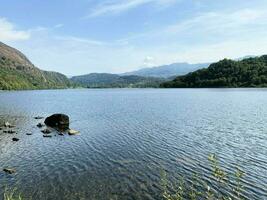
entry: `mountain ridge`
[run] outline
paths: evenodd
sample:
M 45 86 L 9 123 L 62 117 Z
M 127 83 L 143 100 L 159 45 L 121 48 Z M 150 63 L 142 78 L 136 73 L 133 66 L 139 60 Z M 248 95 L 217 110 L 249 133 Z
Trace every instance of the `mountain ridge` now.
M 208 67 L 210 63 L 201 63 L 191 64 L 184 62 L 180 62 L 182 63 L 174 63 L 167 65 L 156 66 L 152 67 L 144 68 L 137 70 L 119 74 L 122 75 L 135 75 L 147 77 L 156 77 L 167 78 L 180 75 L 183 75 L 196 70 L 199 69 L 203 68 Z
M 42 70 L 34 66 L 26 56 L 20 51 L 1 42 L 0 43 L 0 90 L 12 90 L 35 89 L 49 89 L 66 88 L 72 85 L 69 80 L 66 76 L 62 74 L 57 72 L 47 71 Z
M 246 58 L 240 61 L 236 60 L 224 59 L 218 62 L 212 64 L 207 68 L 198 70 L 194 72 L 189 73 L 186 75 L 176 77 L 174 80 L 167 82 L 161 84 L 161 87 L 166 88 L 219 88 L 223 87 L 223 88 L 262 87 L 267 87 L 267 55 L 262 55 L 264 56 Z

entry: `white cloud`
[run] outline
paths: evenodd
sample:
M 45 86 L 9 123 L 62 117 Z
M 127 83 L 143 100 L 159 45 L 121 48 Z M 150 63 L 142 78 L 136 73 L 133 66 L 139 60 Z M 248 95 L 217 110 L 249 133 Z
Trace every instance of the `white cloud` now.
M 85 38 L 70 36 L 55 36 L 54 38 L 58 40 L 61 40 L 67 42 L 73 42 L 85 44 L 91 45 L 95 45 L 99 46 L 108 45 L 108 43 L 102 41 L 89 39 Z
M 154 64 L 154 59 L 155 61 L 154 57 L 148 56 L 146 56 L 143 62 L 144 65 L 147 66 L 153 66 Z
M 176 24 L 168 27 L 165 31 L 169 33 L 179 33 L 187 31 L 191 31 L 195 32 L 197 31 L 211 33 L 221 33 L 225 34 L 230 33 L 236 30 L 241 31 L 245 29 L 239 29 L 248 25 L 250 26 L 245 28 L 253 28 L 256 26 L 267 25 L 267 10 L 261 10 L 245 9 L 243 10 L 239 10 L 232 12 L 210 12 L 199 15 L 194 18 L 183 21 Z
M 4 18 L 0 18 L 0 41 L 7 42 L 9 42 L 21 40 L 26 40 L 30 38 L 30 32 L 28 31 L 17 30 L 15 27 L 15 25 L 10 22 L 6 19 Z
M 94 9 L 92 11 L 86 18 L 94 17 L 109 14 L 116 14 L 121 13 L 140 6 L 143 5 L 151 3 L 153 3 L 162 7 L 163 6 L 168 6 L 178 1 L 179 0 L 115 0 L 111 1 L 106 1 Z

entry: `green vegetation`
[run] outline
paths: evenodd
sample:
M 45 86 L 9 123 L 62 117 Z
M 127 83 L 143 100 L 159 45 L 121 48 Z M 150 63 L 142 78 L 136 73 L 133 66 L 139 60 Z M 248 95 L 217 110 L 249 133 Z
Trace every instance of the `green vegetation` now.
M 171 184 L 168 180 L 165 172 L 163 172 L 162 177 L 162 183 L 163 191 L 162 195 L 163 199 L 168 200 L 188 200 L 186 199 L 195 200 L 201 199 L 214 200 L 241 200 L 246 199 L 244 193 L 245 192 L 242 183 L 243 178 L 245 174 L 243 171 L 238 168 L 236 170 L 233 174 L 227 174 L 220 166 L 218 160 L 215 155 L 209 155 L 209 159 L 211 167 L 210 181 L 205 181 L 205 178 L 200 176 L 196 174 L 192 176 L 193 182 L 188 182 L 183 178 L 180 179 L 178 184 L 176 185 Z
M 59 88 L 63 88 L 70 87 L 71 85 L 69 80 L 64 75 L 54 72 L 52 72 L 42 71 L 37 68 L 23 68 L 22 66 L 12 67 L 10 66 L 15 65 L 13 61 L 7 58 L 1 56 L 0 61 L 0 90 L 10 90 L 33 89 L 40 89 Z
M 71 80 L 73 83 L 89 88 L 150 88 L 154 88 L 159 87 L 159 85 L 165 81 L 166 81 L 166 79 L 160 78 L 148 77 L 144 77 L 132 75 L 126 76 L 121 76 L 116 74 L 100 73 L 93 73 L 91 74 L 85 75 L 72 77 Z
M 264 56 L 252 58 L 245 59 L 241 61 L 236 61 L 225 59 L 216 63 L 212 64 L 206 69 L 201 69 L 183 76 L 180 76 L 171 81 L 161 84 L 161 87 L 168 88 L 211 88 L 222 87 L 226 88 L 247 87 L 267 87 L 267 55 Z
M 11 90 L 34 89 L 39 89 L 62 88 L 66 88 L 71 86 L 69 79 L 64 75 L 59 73 L 43 71 L 33 65 L 27 58 L 27 57 L 17 50 L 4 44 L 0 42 L 0 90 Z
M 23 200 L 22 196 L 20 195 L 22 194 L 17 194 L 16 189 L 9 191 L 6 190 L 4 194 L 4 200 Z

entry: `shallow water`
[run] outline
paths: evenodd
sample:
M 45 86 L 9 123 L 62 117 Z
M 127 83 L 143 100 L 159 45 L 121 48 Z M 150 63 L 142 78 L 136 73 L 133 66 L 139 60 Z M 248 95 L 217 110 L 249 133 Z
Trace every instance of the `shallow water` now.
M 267 90 L 249 89 L 120 89 L 101 90 L 63 90 L 0 92 L 0 124 L 6 121 L 16 125 L 17 136 L 21 140 L 15 143 L 11 140 L 14 136 L 0 131 L 0 168 L 11 167 L 17 170 L 16 174 L 10 175 L 0 172 L 0 194 L 7 188 L 17 188 L 24 196 L 42 200 L 88 199 L 161 199 L 161 171 L 166 170 L 172 181 L 181 176 L 189 178 L 194 171 L 204 175 L 209 182 L 209 162 L 207 158 L 210 153 L 218 155 L 220 162 L 226 170 L 235 170 L 237 164 L 247 173 L 244 182 L 248 199 L 267 199 Z M 41 132 L 35 125 L 42 120 L 34 120 L 35 116 L 47 116 L 54 113 L 67 113 L 71 118 L 71 128 L 81 131 L 79 136 L 55 136 L 51 138 L 43 138 Z M 28 136 L 28 131 L 34 135 Z

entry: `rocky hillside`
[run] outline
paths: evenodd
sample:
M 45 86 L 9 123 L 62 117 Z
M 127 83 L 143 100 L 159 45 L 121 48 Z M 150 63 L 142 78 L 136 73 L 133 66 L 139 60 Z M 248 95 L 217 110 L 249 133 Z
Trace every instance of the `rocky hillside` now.
M 207 88 L 222 87 L 226 88 L 247 87 L 267 87 L 267 55 L 263 55 L 265 56 L 249 58 L 238 61 L 231 60 L 225 59 L 216 63 L 211 64 L 208 68 L 195 71 L 184 76 L 180 76 L 171 81 L 162 84 L 161 86 L 167 88 Z
M 62 88 L 66 88 L 70 86 L 70 82 L 66 76 L 57 72 L 53 72 L 43 71 L 36 67 L 28 60 L 26 56 L 19 51 L 1 42 L 0 43 L 0 90 L 5 90 L 28 89 L 45 89 Z

